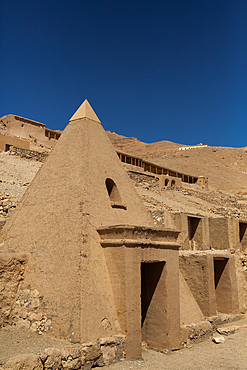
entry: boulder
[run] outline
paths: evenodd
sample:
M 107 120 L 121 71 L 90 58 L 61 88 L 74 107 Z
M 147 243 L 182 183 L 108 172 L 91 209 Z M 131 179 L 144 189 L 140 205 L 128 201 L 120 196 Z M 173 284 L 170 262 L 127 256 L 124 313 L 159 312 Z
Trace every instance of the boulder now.
M 24 354 L 16 356 L 8 360 L 4 367 L 4 370 L 43 370 L 43 365 L 41 360 L 39 356 L 31 353 L 32 354 Z

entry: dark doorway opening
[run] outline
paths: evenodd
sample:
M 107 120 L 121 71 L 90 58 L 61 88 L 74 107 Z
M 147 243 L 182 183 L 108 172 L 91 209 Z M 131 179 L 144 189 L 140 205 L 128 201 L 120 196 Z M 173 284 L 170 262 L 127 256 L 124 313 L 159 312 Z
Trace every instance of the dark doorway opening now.
M 245 234 L 247 227 L 247 223 L 244 223 L 240 222 L 239 225 L 239 237 L 240 243 L 241 243 Z
M 214 273 L 215 289 L 216 289 L 219 283 L 220 279 L 222 275 L 228 260 L 229 259 L 222 258 L 224 259 L 219 260 L 214 259 Z
M 5 151 L 9 151 L 11 147 L 11 145 L 7 144 L 5 144 Z
M 201 218 L 192 217 L 188 217 L 188 228 L 189 240 L 193 240 L 193 238 L 194 238 L 199 224 L 201 220 Z
M 231 290 L 231 286 L 230 273 L 228 263 L 228 258 L 215 258 L 214 261 L 214 281 L 215 285 L 216 303 L 216 308 L 218 312 L 223 313 L 231 313 L 232 311 Z
M 141 263 L 141 305 L 142 321 L 141 319 L 142 327 L 146 318 L 148 310 L 155 292 L 157 286 L 161 276 L 165 263 L 166 262 L 155 262 L 153 263 Z
M 166 302 L 166 288 L 164 268 L 165 262 L 153 262 L 141 263 L 141 316 L 142 336 L 142 340 L 154 348 L 161 348 L 164 343 L 164 338 L 163 338 L 166 325 L 165 323 L 167 319 Z

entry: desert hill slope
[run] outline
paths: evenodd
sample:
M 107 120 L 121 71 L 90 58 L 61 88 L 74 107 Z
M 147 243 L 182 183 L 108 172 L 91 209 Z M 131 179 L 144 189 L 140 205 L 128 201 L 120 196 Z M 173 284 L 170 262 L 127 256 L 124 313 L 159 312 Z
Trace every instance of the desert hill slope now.
M 210 190 L 217 191 L 221 191 L 231 195 L 240 194 L 247 194 L 247 148 L 203 147 L 198 146 L 196 149 L 180 150 L 178 149 L 185 146 L 167 141 L 161 141 L 149 144 L 144 143 L 135 138 L 127 138 L 108 132 L 109 137 L 113 145 L 119 150 L 145 159 L 149 161 L 169 168 L 196 176 L 204 176 L 208 178 Z
M 149 144 L 141 142 L 136 138 L 128 138 L 108 131 L 109 137 L 116 149 L 181 172 L 196 176 L 205 175 L 209 180 L 209 191 L 187 189 L 181 188 L 167 188 L 159 189 L 158 180 L 148 176 L 129 173 L 131 179 L 134 183 L 138 192 L 147 208 L 154 217 L 155 223 L 163 224 L 165 211 L 194 213 L 192 214 L 225 217 L 236 217 L 247 221 L 247 148 L 240 148 L 206 147 L 179 151 L 180 144 L 164 141 Z M 5 220 L 11 214 L 42 164 L 42 160 L 38 157 L 36 151 L 32 151 L 17 153 L 11 150 L 7 152 L 0 152 L 0 221 Z M 47 155 L 49 151 L 46 147 Z
M 111 131 L 106 131 L 113 145 L 119 150 L 137 156 L 144 157 L 148 151 L 149 155 L 155 154 L 157 155 L 160 151 L 176 149 L 185 145 L 175 143 L 165 140 L 153 143 L 145 143 L 141 141 L 134 137 L 126 137 L 122 135 L 119 135 Z

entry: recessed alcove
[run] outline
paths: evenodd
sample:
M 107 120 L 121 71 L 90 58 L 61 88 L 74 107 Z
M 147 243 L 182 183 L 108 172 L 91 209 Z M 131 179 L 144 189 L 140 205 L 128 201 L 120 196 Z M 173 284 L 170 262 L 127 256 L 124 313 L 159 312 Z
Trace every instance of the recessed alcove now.
M 218 312 L 223 313 L 231 313 L 232 311 L 231 290 L 231 284 L 230 271 L 227 267 L 228 262 L 228 258 L 221 258 L 217 257 L 219 258 L 214 258 L 214 281 L 215 285 L 216 303 L 216 308 Z
M 122 202 L 120 194 L 117 187 L 115 183 L 112 179 L 108 178 L 107 178 L 105 182 L 105 183 L 110 200 L 111 204 L 111 207 L 114 208 L 126 209 L 126 207 Z

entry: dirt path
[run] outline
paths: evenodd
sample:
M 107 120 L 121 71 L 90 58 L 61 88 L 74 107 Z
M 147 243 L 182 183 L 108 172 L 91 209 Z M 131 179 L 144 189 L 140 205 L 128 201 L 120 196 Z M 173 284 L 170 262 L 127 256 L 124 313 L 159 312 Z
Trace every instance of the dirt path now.
M 44 349 L 52 347 L 57 348 L 63 348 L 70 343 L 63 342 L 39 335 L 29 330 L 25 329 L 19 329 L 14 326 L 7 326 L 0 329 L 0 366 L 7 362 L 8 359 L 21 354 L 33 353 L 37 354 L 43 351 Z
M 224 337 L 225 341 L 224 344 L 216 344 L 210 340 L 205 341 L 201 343 L 195 344 L 189 348 L 185 348 L 168 354 L 164 354 L 146 349 L 143 350 L 143 357 L 144 361 L 128 361 L 124 360 L 117 363 L 104 367 L 108 370 L 164 370 L 221 370 L 247 370 L 247 328 L 243 328 L 235 333 Z M 99 370 L 101 368 L 95 368 Z
M 228 336 L 224 336 L 225 340 L 224 344 L 216 344 L 209 340 L 200 343 L 194 344 L 186 348 L 166 354 L 164 354 L 148 349 L 143 348 L 143 361 L 137 360 L 133 361 L 125 360 L 119 362 L 105 367 L 102 369 L 109 370 L 205 370 L 247 370 L 247 327 L 243 327 L 235 333 Z M 23 353 L 38 353 L 46 348 L 53 347 L 58 348 L 62 348 L 68 344 L 38 335 L 28 330 L 18 330 L 14 327 L 8 327 L 0 329 L 0 367 L 10 358 Z M 100 370 L 102 367 L 97 367 L 96 369 Z M 219 334 L 214 336 L 220 336 Z

